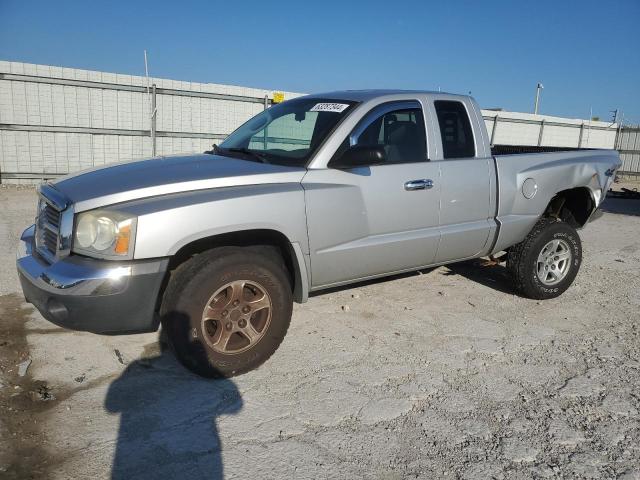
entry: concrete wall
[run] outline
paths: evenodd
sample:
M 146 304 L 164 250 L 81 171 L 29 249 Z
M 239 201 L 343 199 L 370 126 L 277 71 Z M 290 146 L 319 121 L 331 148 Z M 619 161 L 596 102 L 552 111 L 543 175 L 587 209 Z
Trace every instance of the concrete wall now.
M 147 81 L 145 77 L 23 63 L 0 61 L 0 181 L 7 183 L 31 183 L 94 166 L 149 157 L 152 152 L 149 96 L 146 92 Z M 202 152 L 221 140 L 242 123 L 263 109 L 265 97 L 273 99 L 273 90 L 206 83 L 199 83 L 153 78 L 149 82 L 157 85 L 156 151 L 159 155 L 182 153 Z M 605 123 L 521 113 L 485 110 L 483 115 L 494 144 L 538 145 L 613 148 L 617 126 Z M 285 100 L 302 94 L 285 91 Z M 279 132 L 271 131 L 270 136 Z

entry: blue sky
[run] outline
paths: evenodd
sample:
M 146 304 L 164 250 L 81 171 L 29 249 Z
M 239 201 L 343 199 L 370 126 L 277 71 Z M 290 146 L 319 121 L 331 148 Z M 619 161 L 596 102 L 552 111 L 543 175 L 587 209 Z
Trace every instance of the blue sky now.
M 544 83 L 541 113 L 586 118 L 593 107 L 593 114 L 608 120 L 611 109 L 620 108 L 628 120 L 640 124 L 640 0 L 576 1 L 371 1 L 367 2 L 331 1 L 316 2 L 168 1 L 82 1 L 0 0 L 0 59 L 143 75 L 143 49 L 149 50 L 151 75 L 175 79 L 232 84 L 293 91 L 312 92 L 351 88 L 404 88 L 433 89 L 474 95 L 483 107 L 499 107 L 519 111 L 532 111 L 536 82 Z

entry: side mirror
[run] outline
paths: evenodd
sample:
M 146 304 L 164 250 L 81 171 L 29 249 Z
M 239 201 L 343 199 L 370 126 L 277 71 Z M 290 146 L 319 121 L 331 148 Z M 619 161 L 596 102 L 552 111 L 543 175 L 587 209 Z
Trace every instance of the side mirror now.
M 374 145 L 355 145 L 347 149 L 341 156 L 330 162 L 329 167 L 339 169 L 347 169 L 359 167 L 377 165 L 385 163 L 385 151 L 382 146 Z

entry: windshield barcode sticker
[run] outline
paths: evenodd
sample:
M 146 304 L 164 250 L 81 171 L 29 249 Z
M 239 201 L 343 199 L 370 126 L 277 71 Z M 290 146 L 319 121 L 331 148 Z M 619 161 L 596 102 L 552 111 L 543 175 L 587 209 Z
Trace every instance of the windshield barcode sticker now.
M 309 110 L 312 112 L 333 112 L 340 113 L 344 111 L 345 109 L 349 107 L 349 104 L 335 103 L 318 103 Z

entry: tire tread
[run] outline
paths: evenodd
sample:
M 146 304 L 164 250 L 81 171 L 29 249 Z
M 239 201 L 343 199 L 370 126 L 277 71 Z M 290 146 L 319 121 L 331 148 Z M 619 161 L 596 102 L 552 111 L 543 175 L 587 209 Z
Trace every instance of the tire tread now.
M 511 277 L 515 285 L 516 290 L 528 298 L 537 299 L 552 298 L 529 283 L 527 280 L 531 273 L 530 269 L 531 265 L 526 262 L 526 258 L 530 254 L 536 243 L 545 232 L 551 227 L 558 224 L 562 224 L 566 228 L 571 229 L 576 235 L 579 241 L 577 233 L 570 225 L 556 218 L 544 217 L 539 219 L 523 241 L 511 247 L 508 252 L 506 266 L 507 270 Z

